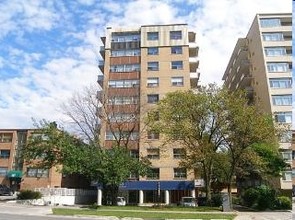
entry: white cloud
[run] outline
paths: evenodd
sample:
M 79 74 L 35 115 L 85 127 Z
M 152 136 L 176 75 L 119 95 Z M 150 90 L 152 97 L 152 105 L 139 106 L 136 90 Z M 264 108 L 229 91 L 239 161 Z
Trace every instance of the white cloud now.
M 26 0 L 27 1 L 17 0 L 7 0 L 1 3 L 0 12 L 0 29 L 1 27 L 0 38 L 3 37 L 12 32 L 16 33 L 20 32 L 21 34 L 23 30 L 32 31 L 36 29 L 43 30 L 50 30 L 58 21 L 60 16 L 55 12 L 55 8 L 51 4 L 47 3 L 44 4 L 44 1 Z
M 256 14 L 259 13 L 270 13 L 291 12 L 290 2 L 285 0 L 279 2 L 275 0 L 255 1 L 257 0 L 221 0 L 215 1 L 211 0 L 203 1 L 203 6 L 199 12 L 193 18 L 189 20 L 189 24 L 195 29 L 199 38 L 200 51 L 199 55 L 200 59 L 201 83 L 206 84 L 210 82 L 217 82 L 221 84 L 221 80 L 227 64 L 236 43 L 237 39 L 245 37 Z
M 0 53 L 0 74 L 7 66 L 15 72 L 17 76 L 3 79 L 0 78 L 0 114 L 2 118 L 0 122 L 0 128 L 27 128 L 32 126 L 31 118 L 61 121 L 66 118 L 60 110 L 60 104 L 66 101 L 75 91 L 79 91 L 85 86 L 95 83 L 98 72 L 97 63 L 100 41 L 99 37 L 104 35 L 106 26 L 131 26 L 147 24 L 188 23 L 190 30 L 197 32 L 197 42 L 200 47 L 199 57 L 200 61 L 201 83 L 217 82 L 221 83 L 221 78 L 228 62 L 232 51 L 238 38 L 245 37 L 256 13 L 263 13 L 291 12 L 291 2 L 287 0 L 238 0 L 189 0 L 185 1 L 177 0 L 144 0 L 116 1 L 80 0 L 74 3 L 64 4 L 60 1 L 6 0 L 0 8 L 0 39 L 7 37 L 13 39 L 15 44 L 7 45 L 8 57 Z M 28 38 L 27 33 L 31 37 L 41 32 L 45 35 L 51 30 L 56 31 L 56 35 L 47 38 L 49 46 L 40 44 L 40 49 L 30 51 L 18 46 L 27 44 L 35 39 Z M 9 39 L 8 43 L 14 42 Z

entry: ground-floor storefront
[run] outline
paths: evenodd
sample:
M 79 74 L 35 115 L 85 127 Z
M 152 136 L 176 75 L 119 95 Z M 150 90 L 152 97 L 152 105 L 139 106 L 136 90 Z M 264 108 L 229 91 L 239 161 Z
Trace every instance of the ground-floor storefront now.
M 135 204 L 139 205 L 150 204 L 158 204 L 156 203 L 165 204 L 179 204 L 181 198 L 187 196 L 196 197 L 197 191 L 196 192 L 194 181 L 130 181 L 122 183 L 119 189 L 119 194 L 125 198 L 127 204 Z M 102 197 L 102 193 L 100 189 L 98 191 L 98 205 Z

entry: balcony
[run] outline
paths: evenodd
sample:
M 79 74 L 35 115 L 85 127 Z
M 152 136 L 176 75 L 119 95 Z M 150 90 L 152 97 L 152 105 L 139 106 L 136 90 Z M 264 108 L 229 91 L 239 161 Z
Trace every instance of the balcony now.
M 102 98 L 103 100 L 103 91 L 101 90 L 99 91 L 97 91 L 96 98 L 98 101 L 102 103 L 103 102 Z
M 105 45 L 106 37 L 102 37 L 100 38 L 103 44 Z
M 241 79 L 239 83 L 239 88 L 242 89 L 246 88 L 247 87 L 251 86 L 251 84 L 253 77 L 247 74 L 242 74 Z
M 105 47 L 104 46 L 100 46 L 100 51 L 99 49 L 100 54 L 104 59 L 105 56 Z
M 197 57 L 189 57 L 189 62 L 190 72 L 196 72 L 198 68 L 199 64 L 199 61 Z
M 188 40 L 191 44 L 191 42 L 195 42 L 196 40 L 196 33 L 194 32 L 188 32 Z
M 102 73 L 104 73 L 104 60 L 99 60 L 99 65 L 98 66 Z
M 196 43 L 189 43 L 189 57 L 197 57 L 198 55 L 199 48 Z
M 198 87 L 198 83 L 200 75 L 200 73 L 198 72 L 191 72 L 190 75 L 190 85 L 192 89 L 193 87 L 193 89 Z
M 101 87 L 102 89 L 103 87 L 104 75 L 98 75 L 97 82 Z

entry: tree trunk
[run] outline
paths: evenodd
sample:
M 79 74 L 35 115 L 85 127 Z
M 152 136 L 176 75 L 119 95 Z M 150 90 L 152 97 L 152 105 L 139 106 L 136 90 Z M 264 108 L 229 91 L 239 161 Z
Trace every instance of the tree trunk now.
M 112 204 L 113 206 L 117 205 L 117 201 L 118 191 L 119 187 L 115 185 L 112 185 L 111 187 L 112 195 L 111 193 L 112 199 Z
M 208 170 L 206 168 L 205 164 L 202 165 L 205 167 L 203 167 L 205 186 L 206 199 L 207 203 L 210 202 L 211 202 L 211 197 L 212 199 L 211 192 L 211 173 L 209 168 L 209 173 Z
M 228 182 L 227 188 L 229 200 L 229 206 L 231 211 L 232 209 L 232 177 L 229 183 Z

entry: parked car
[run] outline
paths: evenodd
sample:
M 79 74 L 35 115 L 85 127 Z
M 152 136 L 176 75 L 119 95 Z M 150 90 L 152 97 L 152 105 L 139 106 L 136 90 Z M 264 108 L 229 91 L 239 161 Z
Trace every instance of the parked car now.
M 198 205 L 196 198 L 192 197 L 182 197 L 180 203 L 181 206 L 192 207 L 197 207 Z
M 125 206 L 126 205 L 126 201 L 124 197 L 117 197 L 117 205 L 120 206 Z
M 13 195 L 13 192 L 8 186 L 0 184 L 0 195 L 6 195 L 10 196 Z

